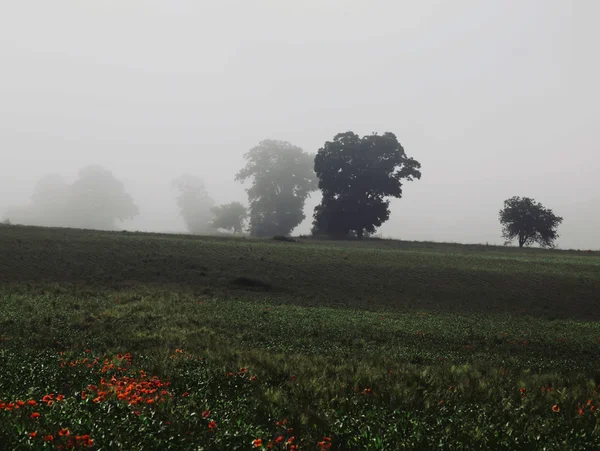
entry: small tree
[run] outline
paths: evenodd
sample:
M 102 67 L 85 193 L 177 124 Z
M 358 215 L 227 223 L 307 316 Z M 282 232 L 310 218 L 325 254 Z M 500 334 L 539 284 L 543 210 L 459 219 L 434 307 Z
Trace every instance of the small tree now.
M 219 229 L 231 230 L 234 234 L 242 232 L 245 221 L 248 215 L 246 207 L 239 202 L 230 202 L 232 203 L 216 206 L 212 208 L 213 217 L 212 228 Z
M 504 201 L 504 207 L 499 213 L 499 219 L 502 226 L 502 236 L 506 240 L 505 244 L 509 244 L 517 237 L 520 248 L 536 243 L 542 247 L 546 247 L 550 248 L 554 247 L 554 241 L 559 237 L 557 229 L 564 219 L 555 215 L 551 209 L 547 209 L 543 205 L 528 197 L 513 197 Z
M 323 195 L 322 203 L 315 208 L 313 227 L 313 234 L 325 234 L 340 238 L 355 236 L 360 239 L 366 234 L 371 234 L 390 217 L 389 202 L 386 197 L 402 198 L 402 180 L 421 179 L 420 162 L 408 157 L 394 134 L 388 132 L 381 135 L 373 134 L 361 138 L 352 131 L 336 135 L 332 141 L 328 141 L 318 152 L 315 158 L 315 169 Z
M 316 178 L 313 170 L 314 156 L 305 152 L 300 148 L 284 141 L 270 140 L 264 140 L 245 154 L 246 166 L 240 170 L 236 176 L 236 180 L 242 182 L 248 179 L 252 179 L 252 186 L 247 190 L 250 206 L 250 233 L 254 236 L 264 236 L 287 235 L 305 219 L 303 209 L 306 198 L 316 189 Z

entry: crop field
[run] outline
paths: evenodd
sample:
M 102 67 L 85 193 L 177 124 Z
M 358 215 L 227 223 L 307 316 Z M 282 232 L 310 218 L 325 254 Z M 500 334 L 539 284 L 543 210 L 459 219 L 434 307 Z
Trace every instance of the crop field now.
M 498 247 L 371 240 L 352 242 L 258 240 L 0 226 L 0 449 L 159 449 L 222 450 L 243 449 L 305 450 L 487 449 L 600 449 L 600 254 L 592 252 L 525 250 Z

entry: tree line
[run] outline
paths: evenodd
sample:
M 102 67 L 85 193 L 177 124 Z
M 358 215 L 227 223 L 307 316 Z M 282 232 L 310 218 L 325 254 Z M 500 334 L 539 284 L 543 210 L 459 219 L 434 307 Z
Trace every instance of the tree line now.
M 374 133 L 361 137 L 350 131 L 336 135 L 313 155 L 285 141 L 266 139 L 244 154 L 246 164 L 235 176 L 236 181 L 249 184 L 247 190 L 248 208 L 239 201 L 217 206 L 200 178 L 185 174 L 172 182 L 179 192 L 177 203 L 189 233 L 206 234 L 222 229 L 238 234 L 244 231 L 255 237 L 287 236 L 305 219 L 304 206 L 306 200 L 317 188 L 322 194 L 322 201 L 314 209 L 312 235 L 340 239 L 355 238 L 359 239 L 374 233 L 390 216 L 390 198 L 402 198 L 404 182 L 421 179 L 421 163 L 407 155 L 395 134 L 388 132 L 381 135 Z M 90 166 L 80 171 L 78 180 L 69 185 L 57 176 L 47 176 L 36 185 L 30 205 L 7 212 L 7 217 L 17 223 L 104 229 L 115 229 L 118 221 L 135 217 L 139 212 L 123 185 L 111 172 L 99 166 Z M 562 219 L 533 199 L 514 197 L 506 200 L 499 216 L 503 236 L 508 244 L 516 239 L 520 247 L 536 243 L 543 247 L 553 247 L 558 236 L 557 229 Z

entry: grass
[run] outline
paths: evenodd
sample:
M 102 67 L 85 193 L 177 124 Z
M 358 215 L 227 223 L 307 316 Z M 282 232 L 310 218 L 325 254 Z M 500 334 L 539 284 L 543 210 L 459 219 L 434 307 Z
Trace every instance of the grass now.
M 0 236 L 0 441 L 6 448 L 86 447 L 108 449 L 297 449 L 595 449 L 600 443 L 597 406 L 600 402 L 600 324 L 596 322 L 600 297 L 600 259 L 598 254 L 382 241 L 340 243 L 305 240 L 289 242 L 15 227 L 1 227 Z

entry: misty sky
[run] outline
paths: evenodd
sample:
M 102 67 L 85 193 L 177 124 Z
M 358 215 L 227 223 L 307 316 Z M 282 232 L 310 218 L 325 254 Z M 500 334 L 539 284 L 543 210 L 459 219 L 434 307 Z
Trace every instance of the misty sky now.
M 313 153 L 337 133 L 351 130 L 361 135 L 375 131 L 396 133 L 407 153 L 422 163 L 423 179 L 406 185 L 403 199 L 393 201 L 391 219 L 380 229 L 384 236 L 421 240 L 502 243 L 497 215 L 504 199 L 516 195 L 533 197 L 564 217 L 558 244 L 562 247 L 600 248 L 600 61 L 598 57 L 600 0 L 349 1 L 308 0 L 232 1 L 70 0 L 0 1 L 0 210 L 27 203 L 37 180 L 46 173 L 59 173 L 72 182 L 80 168 L 92 164 L 104 165 L 123 181 L 141 213 L 122 228 L 156 231 L 185 231 L 171 181 L 183 173 L 201 176 L 216 202 L 246 201 L 244 190 L 232 177 L 243 165 L 242 154 L 265 138 L 286 140 Z M 307 219 L 294 233 L 307 233 L 319 195 L 315 193 L 306 208 Z

